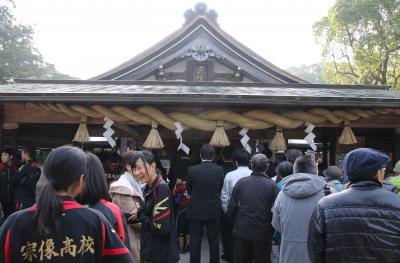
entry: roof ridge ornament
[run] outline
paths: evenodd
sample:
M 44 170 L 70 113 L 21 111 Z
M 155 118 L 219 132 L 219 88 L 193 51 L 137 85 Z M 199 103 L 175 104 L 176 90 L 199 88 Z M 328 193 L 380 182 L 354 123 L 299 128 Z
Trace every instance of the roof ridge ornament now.
M 209 10 L 206 4 L 201 2 L 200 2 L 195 5 L 194 9 L 187 9 L 184 13 L 185 20 L 185 24 L 186 24 L 194 19 L 199 16 L 204 16 L 208 18 L 211 21 L 218 25 L 217 23 L 218 13 L 213 9 L 211 9 Z
M 182 57 L 190 57 L 190 56 L 195 60 L 201 62 L 206 60 L 210 57 L 213 57 L 220 58 L 224 59 L 223 56 L 216 52 L 217 51 L 213 48 L 204 43 L 196 43 L 198 44 L 194 44 L 191 48 L 187 49 L 184 53 L 179 56 Z

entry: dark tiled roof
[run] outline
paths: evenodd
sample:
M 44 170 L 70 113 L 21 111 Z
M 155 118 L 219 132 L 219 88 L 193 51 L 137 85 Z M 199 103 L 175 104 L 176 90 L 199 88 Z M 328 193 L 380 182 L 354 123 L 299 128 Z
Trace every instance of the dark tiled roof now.
M 310 84 L 298 85 L 294 84 L 262 85 L 215 83 L 161 83 L 139 82 L 75 81 L 34 81 L 25 83 L 16 83 L 0 85 L 0 102 L 13 101 L 19 102 L 36 101 L 76 103 L 77 102 L 104 103 L 113 103 L 154 104 L 158 103 L 169 104 L 179 103 L 189 105 L 211 104 L 218 105 L 253 105 L 278 106 L 282 105 L 293 106 L 320 106 L 375 107 L 400 107 L 400 92 L 392 91 L 385 88 L 377 88 L 353 86 L 314 85 Z
M 174 44 L 178 43 L 194 30 L 199 30 L 199 26 L 203 26 L 208 29 L 215 35 L 214 37 L 221 40 L 222 42 L 227 43 L 233 48 L 253 61 L 260 67 L 285 80 L 284 83 L 307 83 L 307 81 L 303 80 L 276 66 L 262 57 L 221 29 L 221 28 L 211 21 L 206 16 L 200 15 L 159 42 L 138 55 L 132 58 L 118 66 L 106 72 L 92 78 L 90 80 L 105 80 L 118 79 L 121 74 L 134 68 L 138 69 L 144 64 L 164 51 Z

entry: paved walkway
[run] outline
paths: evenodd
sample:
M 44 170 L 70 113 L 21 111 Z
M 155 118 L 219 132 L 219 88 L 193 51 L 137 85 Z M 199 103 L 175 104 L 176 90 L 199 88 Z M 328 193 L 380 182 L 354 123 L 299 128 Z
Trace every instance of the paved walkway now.
M 203 236 L 202 246 L 201 251 L 201 263 L 209 263 L 209 256 L 208 243 L 207 239 Z M 278 260 L 279 254 L 279 249 L 277 246 L 273 246 L 272 251 L 273 256 L 272 256 L 271 261 L 272 263 L 276 263 L 280 260 Z M 179 263 L 189 263 L 190 261 L 190 253 L 185 253 L 187 254 L 180 255 L 180 259 Z M 222 245 L 220 241 L 220 247 L 219 245 L 220 253 L 220 257 L 222 254 Z M 221 259 L 219 263 L 226 263 L 228 262 Z
M 201 263 L 209 263 L 209 248 L 207 238 L 203 235 L 202 245 L 201 250 Z M 190 253 L 185 253 L 187 254 L 180 255 L 180 263 L 189 263 L 190 255 Z M 220 257 L 222 254 L 222 246 L 221 241 L 219 246 L 220 252 Z M 220 263 L 226 263 L 226 261 L 220 260 Z

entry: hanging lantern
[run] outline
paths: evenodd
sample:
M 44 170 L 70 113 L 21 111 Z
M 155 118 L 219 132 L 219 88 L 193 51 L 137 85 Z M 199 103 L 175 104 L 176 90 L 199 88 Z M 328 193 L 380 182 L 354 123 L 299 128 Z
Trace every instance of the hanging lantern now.
M 157 129 L 158 125 L 158 123 L 157 122 L 153 120 L 152 123 L 152 128 L 147 138 L 143 144 L 144 147 L 148 149 L 161 149 L 165 146 L 161 138 Z
M 76 133 L 74 137 L 73 141 L 79 142 L 81 143 L 90 141 L 90 138 L 89 133 L 87 127 L 87 117 L 86 115 L 82 115 L 81 117 L 80 124 Z
M 224 122 L 222 121 L 218 121 L 216 127 L 215 131 L 209 143 L 209 144 L 219 148 L 225 147 L 230 145 L 230 142 L 228 137 L 224 129 Z
M 270 148 L 272 151 L 279 152 L 283 152 L 287 149 L 286 145 L 286 141 L 283 135 L 283 132 L 281 127 L 278 127 L 277 126 L 275 135 L 272 141 L 271 142 Z
M 346 144 L 344 145 L 356 144 L 357 142 L 357 140 L 350 126 L 350 123 L 347 119 L 344 124 L 344 128 L 340 137 L 338 141 L 339 144 Z

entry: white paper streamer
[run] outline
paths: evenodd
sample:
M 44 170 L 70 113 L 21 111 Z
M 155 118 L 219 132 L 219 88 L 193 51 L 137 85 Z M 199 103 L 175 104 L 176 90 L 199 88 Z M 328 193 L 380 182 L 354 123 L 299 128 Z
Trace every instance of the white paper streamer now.
M 108 117 L 104 117 L 105 124 L 103 126 L 106 130 L 103 134 L 103 135 L 107 140 L 111 147 L 115 147 L 116 146 L 116 142 L 112 137 L 112 135 L 116 132 L 110 127 L 112 126 L 114 122 L 110 119 Z
M 314 141 L 314 140 L 316 136 L 312 131 L 315 127 L 316 126 L 309 122 L 307 122 L 304 124 L 308 127 L 303 131 L 307 134 L 304 139 L 310 146 L 313 151 L 316 151 L 317 149 L 317 147 Z
M 250 139 L 248 135 L 247 136 L 248 128 L 242 128 L 240 132 L 239 133 L 242 137 L 242 139 L 240 141 L 245 150 L 249 152 L 251 155 L 252 148 L 251 150 L 251 146 L 248 143 Z
M 189 155 L 190 151 L 190 148 L 186 145 L 183 143 L 183 139 L 181 134 L 183 131 L 183 130 L 182 126 L 180 122 L 175 122 L 175 125 L 177 129 L 175 131 L 176 136 L 179 141 L 180 139 L 180 143 L 177 149 L 178 151 L 181 150 L 187 154 L 185 155 Z

